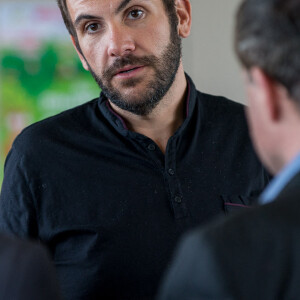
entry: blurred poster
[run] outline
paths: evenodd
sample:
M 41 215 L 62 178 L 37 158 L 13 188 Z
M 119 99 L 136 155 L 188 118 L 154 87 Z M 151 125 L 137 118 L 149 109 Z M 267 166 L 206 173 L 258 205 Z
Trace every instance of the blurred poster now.
M 89 73 L 84 70 L 71 43 L 69 35 L 63 23 L 56 1 L 33 2 L 24 1 L 20 2 L 0 2 L 0 169 L 0 186 L 2 182 L 4 161 L 14 139 L 22 129 L 30 124 L 80 104 L 98 96 L 99 89 Z

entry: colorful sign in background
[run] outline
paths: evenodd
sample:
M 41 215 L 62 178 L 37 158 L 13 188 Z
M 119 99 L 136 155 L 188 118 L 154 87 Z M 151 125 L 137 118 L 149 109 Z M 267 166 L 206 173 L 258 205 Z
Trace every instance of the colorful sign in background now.
M 97 97 L 99 93 L 99 89 L 89 73 L 84 70 L 71 43 L 70 38 L 61 18 L 59 10 L 56 5 L 55 1 L 33 2 L 24 1 L 20 2 L 9 2 L 0 2 L 0 187 L 3 179 L 3 169 L 5 158 L 11 147 L 13 141 L 23 128 L 35 122 Z

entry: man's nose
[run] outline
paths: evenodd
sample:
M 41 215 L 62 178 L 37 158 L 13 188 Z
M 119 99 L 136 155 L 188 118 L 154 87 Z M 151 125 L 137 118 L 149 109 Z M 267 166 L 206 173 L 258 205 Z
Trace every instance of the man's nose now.
M 127 55 L 135 50 L 135 43 L 133 37 L 128 28 L 127 27 L 126 29 L 124 25 L 111 25 L 109 31 L 109 35 L 108 54 L 109 56 L 120 57 Z

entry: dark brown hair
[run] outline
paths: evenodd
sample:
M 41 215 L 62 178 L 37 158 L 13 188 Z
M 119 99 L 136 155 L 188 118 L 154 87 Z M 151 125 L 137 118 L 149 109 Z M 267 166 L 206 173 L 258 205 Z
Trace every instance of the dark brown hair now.
M 285 87 L 291 98 L 295 100 L 300 104 L 300 0 L 244 0 L 238 10 L 236 19 L 235 36 L 235 50 L 243 66 L 247 69 L 256 66 L 263 70 L 268 76 Z

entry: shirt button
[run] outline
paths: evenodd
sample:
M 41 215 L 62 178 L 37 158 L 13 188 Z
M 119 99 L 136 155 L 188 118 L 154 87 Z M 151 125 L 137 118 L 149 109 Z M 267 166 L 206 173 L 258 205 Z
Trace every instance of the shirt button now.
M 176 196 L 175 199 L 174 199 L 176 203 L 181 203 L 182 202 L 182 198 L 180 196 Z
M 148 150 L 153 151 L 156 149 L 155 145 L 153 144 L 149 144 L 148 146 Z
M 173 176 L 175 173 L 176 172 L 172 169 L 169 169 L 168 171 L 169 175 Z

